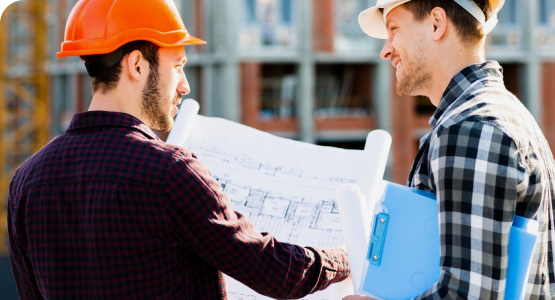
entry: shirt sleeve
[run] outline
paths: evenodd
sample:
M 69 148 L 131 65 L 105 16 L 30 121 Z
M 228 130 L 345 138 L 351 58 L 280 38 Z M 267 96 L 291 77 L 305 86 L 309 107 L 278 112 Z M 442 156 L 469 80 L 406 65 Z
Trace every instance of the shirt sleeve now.
M 510 137 L 497 128 L 483 123 L 466 121 L 444 129 L 431 141 L 429 154 L 431 173 L 437 196 L 439 216 L 440 250 L 440 260 L 441 274 L 438 282 L 416 299 L 503 299 L 506 281 L 509 235 L 515 211 L 519 191 L 517 189 L 520 177 L 518 165 L 519 155 L 515 144 Z
M 166 190 L 168 207 L 169 225 L 180 243 L 209 264 L 246 285 L 261 294 L 275 298 L 286 299 L 300 298 L 310 293 L 324 289 L 332 283 L 341 281 L 349 276 L 349 270 L 346 252 L 339 248 L 323 249 L 312 247 L 302 247 L 277 241 L 270 233 L 259 233 L 245 216 L 231 208 L 231 203 L 223 191 L 221 186 L 211 175 L 207 168 L 193 155 L 184 153 L 173 167 L 168 177 Z
M 23 200 L 14 190 L 14 182 L 12 181 L 9 186 L 8 215 L 7 221 L 8 225 L 8 233 L 9 249 L 12 271 L 18 293 L 19 299 L 23 300 L 30 299 L 42 299 L 42 296 L 37 285 L 37 281 L 34 275 L 33 267 L 30 258 L 27 254 L 26 233 L 24 226 L 20 226 L 24 223 L 25 216 L 24 209 L 18 209 L 25 206 L 26 200 L 23 196 Z

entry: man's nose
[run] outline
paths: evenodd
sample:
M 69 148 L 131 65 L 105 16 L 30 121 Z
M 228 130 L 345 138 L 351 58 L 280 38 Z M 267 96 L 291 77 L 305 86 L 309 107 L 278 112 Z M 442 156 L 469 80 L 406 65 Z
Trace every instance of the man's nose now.
M 385 60 L 390 59 L 394 51 L 394 49 L 391 42 L 391 38 L 390 40 L 389 37 L 385 44 L 380 53 L 380 57 Z
M 177 92 L 181 95 L 186 95 L 190 93 L 190 87 L 186 77 L 183 71 L 181 73 L 181 78 L 178 84 L 177 88 Z

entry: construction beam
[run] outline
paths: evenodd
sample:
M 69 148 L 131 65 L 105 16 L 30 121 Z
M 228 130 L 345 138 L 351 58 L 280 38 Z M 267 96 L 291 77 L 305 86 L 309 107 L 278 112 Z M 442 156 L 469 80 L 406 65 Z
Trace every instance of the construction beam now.
M 3 16 L 0 26 L 0 45 L 8 45 L 0 48 L 0 167 L 0 254 L 7 254 L 7 232 L 6 213 L 9 184 L 17 168 L 34 153 L 44 146 L 50 140 L 49 125 L 49 103 L 48 78 L 45 70 L 46 30 L 46 2 L 41 0 L 29 0 L 16 3 L 10 6 Z M 25 72 L 11 74 L 16 68 Z
M 9 184 L 9 181 L 6 173 L 8 168 L 7 163 L 7 150 L 8 148 L 4 141 L 5 141 L 6 130 L 8 127 L 7 119 L 8 120 L 6 83 L 7 75 L 7 47 L 1 46 L 0 49 L 0 144 L 0 219 L 0 255 L 4 255 L 8 253 L 7 244 L 7 196 Z M 7 44 L 8 17 L 13 9 L 14 5 L 10 5 L 3 14 L 0 23 L 0 45 L 8 45 Z

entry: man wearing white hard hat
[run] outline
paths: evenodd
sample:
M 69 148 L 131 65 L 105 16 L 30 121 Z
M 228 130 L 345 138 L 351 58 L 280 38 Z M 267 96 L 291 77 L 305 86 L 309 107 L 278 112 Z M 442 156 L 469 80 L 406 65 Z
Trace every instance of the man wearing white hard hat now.
M 514 215 L 539 220 L 540 229 L 528 281 L 525 299 L 553 299 L 555 295 L 555 282 L 553 256 L 554 226 L 553 209 L 555 168 L 553 157 L 548 144 L 533 117 L 516 97 L 505 89 L 502 70 L 498 62 L 486 60 L 484 47 L 486 35 L 496 26 L 498 13 L 505 0 L 378 0 L 377 5 L 362 12 L 359 17 L 360 26 L 369 36 L 387 40 L 381 52 L 382 59 L 390 60 L 396 71 L 396 92 L 404 96 L 426 96 L 438 108 L 430 120 L 432 131 L 421 139 L 420 148 L 409 174 L 407 186 L 433 192 L 437 196 L 439 216 L 441 274 L 439 280 L 416 299 L 504 299 L 507 271 L 509 234 Z M 363 296 L 348 296 L 346 300 L 369 299 Z

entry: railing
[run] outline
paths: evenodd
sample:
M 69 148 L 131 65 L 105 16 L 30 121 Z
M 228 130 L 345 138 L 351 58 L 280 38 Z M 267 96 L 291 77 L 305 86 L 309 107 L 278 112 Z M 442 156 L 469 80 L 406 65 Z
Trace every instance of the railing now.
M 521 49 L 523 44 L 523 26 L 519 24 L 503 23 L 500 22 L 496 27 L 487 37 L 487 42 L 488 46 L 492 48 L 499 49 L 508 50 Z
M 555 26 L 541 26 L 537 28 L 536 33 L 536 40 L 537 44 L 540 49 L 545 51 L 548 50 L 553 50 L 549 53 L 555 55 Z

